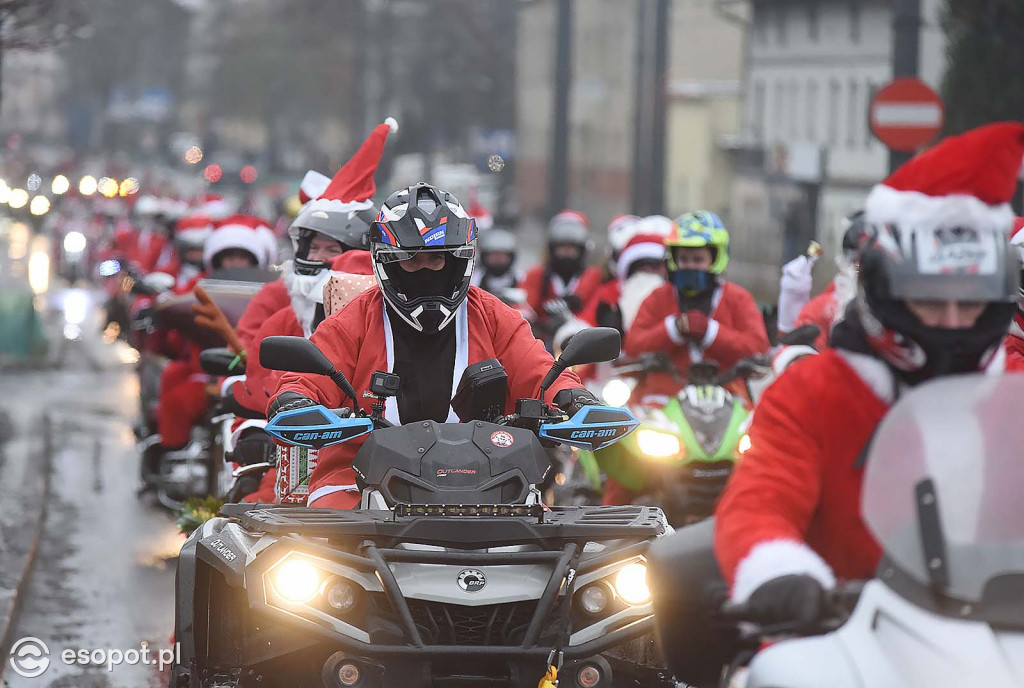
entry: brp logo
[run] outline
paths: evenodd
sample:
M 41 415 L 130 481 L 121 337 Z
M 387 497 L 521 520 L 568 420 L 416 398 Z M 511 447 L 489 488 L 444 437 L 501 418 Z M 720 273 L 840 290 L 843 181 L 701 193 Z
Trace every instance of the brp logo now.
M 474 569 L 467 569 L 460 572 L 457 579 L 460 587 L 467 592 L 476 592 L 484 588 L 486 584 L 486 578 L 482 571 Z
M 49 651 L 45 643 L 39 639 L 32 637 L 27 637 L 19 640 L 12 648 L 10 652 L 10 663 L 15 672 L 24 677 L 29 678 L 37 677 L 44 673 L 50 664 Z

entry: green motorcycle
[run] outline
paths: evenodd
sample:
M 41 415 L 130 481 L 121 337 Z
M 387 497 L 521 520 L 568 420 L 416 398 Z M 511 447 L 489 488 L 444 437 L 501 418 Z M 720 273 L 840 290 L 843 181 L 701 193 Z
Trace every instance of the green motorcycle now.
M 689 369 L 687 384 L 662 407 L 650 407 L 628 399 L 632 392 L 651 373 L 668 373 L 679 377 L 670 359 L 665 354 L 649 354 L 615 365 L 616 376 L 605 383 L 602 395 L 609 405 L 628 406 L 642 423 L 636 432 L 618 444 L 595 452 L 579 452 L 576 469 L 585 474 L 591 486 L 600 490 L 604 479 L 611 478 L 632 493 L 634 503 L 661 506 L 673 526 L 682 526 L 710 516 L 736 461 L 751 446 L 746 431 L 750 418 L 749 404 L 744 398 L 729 391 L 726 386 L 740 380 L 750 391 L 749 380 L 767 375 L 771 367 L 765 357 L 749 357 L 722 374 L 714 364 L 696 363 Z

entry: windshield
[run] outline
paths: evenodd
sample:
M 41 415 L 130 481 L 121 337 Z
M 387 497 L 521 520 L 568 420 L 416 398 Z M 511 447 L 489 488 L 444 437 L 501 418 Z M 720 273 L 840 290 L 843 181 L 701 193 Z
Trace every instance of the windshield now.
M 933 481 L 940 523 L 945 541 L 949 582 L 945 594 L 966 600 L 982 600 L 987 582 L 1000 575 L 1024 573 L 1024 464 L 1020 458 L 1024 440 L 1024 424 L 1019 422 L 1019 405 L 1024 396 L 1024 373 L 998 376 L 958 376 L 923 385 L 902 398 L 882 421 L 869 452 L 863 492 L 863 512 L 866 522 L 894 563 L 923 585 L 929 585 L 929 566 L 922 543 L 917 508 L 916 491 L 923 481 Z

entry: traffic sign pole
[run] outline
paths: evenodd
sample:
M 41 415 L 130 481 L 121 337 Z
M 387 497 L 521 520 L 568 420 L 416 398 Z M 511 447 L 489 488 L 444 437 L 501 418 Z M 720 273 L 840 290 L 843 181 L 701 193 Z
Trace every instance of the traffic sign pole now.
M 921 16 L 921 0 L 896 0 L 892 3 L 893 13 L 893 36 L 892 57 L 893 79 L 904 77 L 917 78 L 919 70 L 919 55 Z M 890 148 L 889 163 L 890 174 L 911 157 L 912 152 L 896 151 Z

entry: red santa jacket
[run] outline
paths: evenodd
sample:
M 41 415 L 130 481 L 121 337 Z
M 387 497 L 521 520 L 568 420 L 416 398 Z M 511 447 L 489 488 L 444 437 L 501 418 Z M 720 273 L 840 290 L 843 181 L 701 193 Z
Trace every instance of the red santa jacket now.
M 1024 332 L 1019 321 L 1023 317 L 1017 313 L 1011 326 L 1009 335 L 1004 342 L 1004 348 L 1006 355 L 1006 370 L 1015 372 L 1024 371 Z
M 740 460 L 716 510 L 715 549 L 721 568 L 733 587 L 733 598 L 742 602 L 765 581 L 785 574 L 809 574 L 830 588 L 837 576 L 846 580 L 872 577 L 882 552 L 860 517 L 863 454 L 872 435 L 888 408 L 893 391 L 891 374 L 881 361 L 862 355 L 828 348 L 819 355 L 806 357 L 793 364 L 765 393 L 753 415 L 749 433 L 751 447 Z
M 603 275 L 600 268 L 593 266 L 586 268 L 580 276 L 565 284 L 559 277 L 548 274 L 546 266 L 542 264 L 533 267 L 528 271 L 523 279 L 521 287 L 526 293 L 527 303 L 538 319 L 538 324 L 543 325 L 547 322 L 548 317 L 543 307 L 544 303 L 552 299 L 559 298 L 572 294 L 578 295 L 584 304 L 591 298 L 603 281 Z
M 745 289 L 731 282 L 722 282 L 715 291 L 706 335 L 701 342 L 689 342 L 681 336 L 674 323 L 679 311 L 674 285 L 664 284 L 653 291 L 642 304 L 625 339 L 625 351 L 628 356 L 635 357 L 648 352 L 668 352 L 680 374 L 684 376 L 692 363 L 699 361 L 714 361 L 724 371 L 748 356 L 768 352 L 769 342 L 762 315 L 753 298 Z M 681 386 L 666 374 L 649 378 L 643 394 L 675 394 Z
M 582 321 L 592 326 L 597 326 L 597 314 L 599 307 L 603 304 L 609 307 L 617 307 L 621 294 L 621 279 L 614 278 L 599 285 L 590 298 L 584 302 L 583 309 L 577 317 Z
M 270 316 L 283 308 L 290 306 L 290 298 L 282 278 L 264 285 L 250 301 L 236 326 L 236 332 L 241 342 L 249 351 L 253 346 L 255 336 L 257 332 Z
M 507 412 L 513 410 L 515 399 L 537 397 L 543 377 L 551 367 L 552 359 L 519 314 L 492 295 L 473 286 L 452 326 L 456 327 L 457 347 L 452 389 L 438 392 L 453 395 L 467 365 L 495 357 L 505 366 L 508 376 Z M 380 289 L 374 287 L 325 320 L 310 338 L 352 383 L 357 393 L 368 389 L 373 371 L 387 371 L 393 368 L 393 345 Z M 349 508 L 359 501 L 351 461 L 361 441 L 356 440 L 343 445 L 326 448 L 320 452 L 318 464 L 310 480 L 309 507 Z M 349 404 L 335 385 L 325 377 L 284 373 L 278 392 L 293 391 L 310 397 L 331 408 Z M 578 376 L 565 370 L 549 390 L 547 398 L 552 398 L 559 390 L 582 386 Z M 391 422 L 399 422 L 396 398 L 391 397 L 385 415 Z M 361 398 L 360 406 L 368 412 L 373 399 Z
M 795 322 L 795 327 L 810 324 L 818 326 L 821 331 L 814 344 L 815 348 L 820 351 L 827 347 L 829 333 L 838 311 L 838 304 L 835 294 L 835 282 L 830 282 L 824 290 L 805 304 L 801 310 Z

